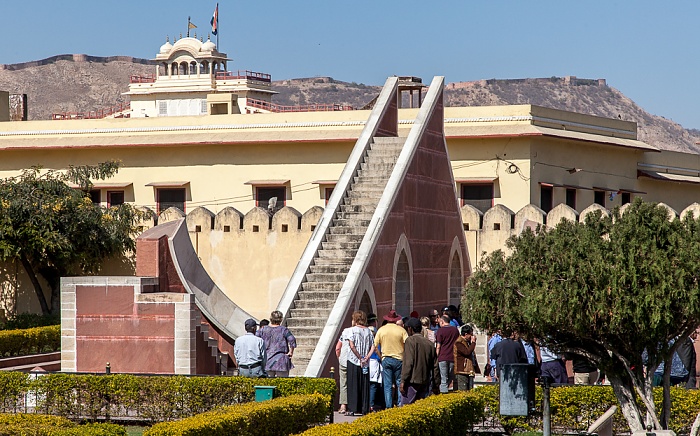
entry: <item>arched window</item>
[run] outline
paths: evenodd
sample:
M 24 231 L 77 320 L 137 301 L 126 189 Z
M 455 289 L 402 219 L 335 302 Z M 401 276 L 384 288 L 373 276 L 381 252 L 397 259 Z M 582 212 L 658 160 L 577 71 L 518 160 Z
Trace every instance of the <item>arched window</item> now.
M 178 64 L 176 63 L 172 63 L 171 65 L 170 72 L 171 70 L 171 75 L 174 76 L 178 74 Z
M 374 312 L 373 311 L 371 300 L 369 295 L 367 291 L 364 291 L 361 300 L 360 299 L 359 310 L 360 310 L 364 311 L 366 315 L 367 314 Z
M 464 285 L 462 281 L 462 273 L 459 256 L 457 252 L 455 252 L 452 257 L 449 272 L 449 292 L 448 296 L 449 304 L 459 306 Z
M 192 75 L 196 75 L 197 73 L 197 62 L 193 61 L 189 64 L 189 74 Z
M 201 74 L 208 74 L 210 73 L 209 69 L 209 65 L 208 61 L 202 61 L 201 65 L 200 66 L 200 70 Z
M 411 275 L 409 262 L 405 251 L 402 249 L 398 262 L 396 270 L 395 285 L 394 306 L 397 313 L 403 317 L 408 316 L 411 310 L 411 303 L 412 299 L 411 292 Z

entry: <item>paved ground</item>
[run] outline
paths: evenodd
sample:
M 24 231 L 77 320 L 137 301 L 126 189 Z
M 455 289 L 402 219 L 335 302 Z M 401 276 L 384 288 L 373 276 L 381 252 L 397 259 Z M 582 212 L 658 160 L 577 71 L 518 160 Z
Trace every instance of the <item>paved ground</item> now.
M 347 416 L 340 414 L 336 411 L 334 413 L 334 423 L 337 423 L 352 422 L 356 419 L 360 417 L 361 416 Z

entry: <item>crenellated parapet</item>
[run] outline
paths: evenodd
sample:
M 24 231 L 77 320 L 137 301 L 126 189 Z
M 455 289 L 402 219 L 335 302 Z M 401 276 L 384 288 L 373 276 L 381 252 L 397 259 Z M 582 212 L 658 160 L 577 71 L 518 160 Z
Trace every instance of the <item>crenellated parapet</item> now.
M 554 227 L 564 220 L 576 222 L 584 222 L 589 214 L 598 212 L 605 216 L 609 216 L 612 212 L 599 204 L 592 204 L 579 212 L 563 203 L 556 206 L 547 213 L 537 206 L 528 204 L 515 213 L 503 205 L 495 205 L 484 213 L 470 205 L 462 205 L 461 212 L 464 230 L 467 238 L 471 258 L 476 261 L 472 264 L 477 265 L 485 253 L 489 253 L 497 249 L 507 251 L 505 243 L 509 237 L 519 234 L 526 228 L 534 230 L 539 226 Z M 695 217 L 700 217 L 700 204 L 694 203 L 688 206 L 680 213 L 664 203 L 658 204 L 667 209 L 670 220 L 676 217 L 683 219 L 690 213 Z M 629 208 L 631 204 L 621 206 L 622 213 Z
M 202 233 L 217 232 L 238 234 L 245 233 L 258 233 L 267 234 L 272 233 L 311 234 L 323 213 L 323 208 L 314 206 L 302 214 L 293 207 L 284 207 L 272 215 L 265 209 L 258 207 L 253 208 L 245 214 L 232 207 L 226 207 L 216 214 L 203 207 L 194 208 L 186 214 L 179 209 L 172 207 L 162 212 L 154 222 L 161 224 L 186 217 L 188 232 L 193 233 Z M 154 220 L 147 220 L 142 224 L 146 228 L 153 227 Z

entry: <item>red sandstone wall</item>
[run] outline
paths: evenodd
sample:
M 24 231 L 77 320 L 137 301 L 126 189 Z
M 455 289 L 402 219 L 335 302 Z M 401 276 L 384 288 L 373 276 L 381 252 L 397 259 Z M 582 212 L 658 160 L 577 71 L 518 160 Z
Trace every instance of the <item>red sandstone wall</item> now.
M 418 148 L 401 187 L 368 266 L 367 273 L 372 280 L 377 304 L 377 313 L 380 318 L 392 308 L 393 261 L 400 236 L 404 232 L 409 242 L 412 260 L 414 301 L 413 306 L 421 315 L 426 315 L 430 309 L 438 309 L 446 304 L 451 249 L 455 235 L 459 238 L 465 273 L 464 282 L 468 273 L 468 257 L 460 213 L 455 194 L 449 158 L 444 144 L 442 103 L 440 103 Z
M 77 372 L 103 372 L 108 361 L 113 372 L 150 373 L 174 373 L 174 305 L 160 303 L 134 304 L 134 288 L 130 286 L 106 286 L 76 285 L 76 338 Z

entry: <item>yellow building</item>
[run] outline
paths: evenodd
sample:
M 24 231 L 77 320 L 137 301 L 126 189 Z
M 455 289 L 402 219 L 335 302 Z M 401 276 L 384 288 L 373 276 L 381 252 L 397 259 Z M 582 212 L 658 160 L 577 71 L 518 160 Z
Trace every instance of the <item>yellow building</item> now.
M 160 64 L 153 78 L 133 78 L 129 93 L 132 100 L 131 117 L 92 120 L 0 122 L 0 178 L 16 175 L 24 168 L 37 165 L 53 169 L 117 159 L 123 164 L 117 176 L 94 185 L 93 200 L 107 206 L 127 202 L 153 210 L 161 223 L 186 214 L 193 244 L 212 277 L 232 297 L 239 282 L 249 287 L 269 290 L 265 298 L 235 295 L 249 313 L 262 317 L 274 309 L 371 112 L 359 110 L 304 112 L 273 112 L 278 108 L 269 102 L 273 92 L 267 75 L 225 72 L 226 55 L 217 51 L 213 43 L 187 38 L 163 46 L 156 58 Z M 700 158 L 696 155 L 663 151 L 637 140 L 636 123 L 525 105 L 486 107 L 453 107 L 444 109 L 444 129 L 472 265 L 476 265 L 482 252 L 501 247 L 508 236 L 521 230 L 525 221 L 552 223 L 546 214 L 563 204 L 571 208 L 574 217 L 596 203 L 609 210 L 639 196 L 646 200 L 663 202 L 680 213 L 700 196 Z M 417 109 L 398 109 L 399 136 L 407 135 L 418 113 Z M 37 310 L 30 293 L 21 293 L 14 309 L 20 312 Z M 23 289 L 21 268 L 8 267 L 9 275 Z M 269 220 L 259 213 L 271 207 L 283 214 Z M 237 217 L 230 224 L 217 228 L 220 216 Z M 202 115 L 172 116 L 189 110 Z

